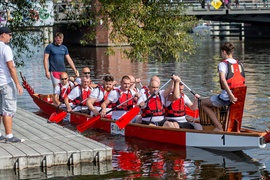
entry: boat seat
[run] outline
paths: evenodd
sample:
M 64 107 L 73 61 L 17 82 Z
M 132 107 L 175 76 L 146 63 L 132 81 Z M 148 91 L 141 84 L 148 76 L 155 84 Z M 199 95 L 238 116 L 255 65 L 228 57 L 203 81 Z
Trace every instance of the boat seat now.
M 233 132 L 240 132 L 242 121 L 245 100 L 247 87 L 243 86 L 243 87 L 232 88 L 232 92 L 237 99 L 238 99 L 236 103 L 234 104 L 230 104 L 229 106 L 217 107 L 213 107 L 213 111 L 214 111 L 219 121 L 222 125 L 224 131 Z M 215 128 L 214 125 L 208 116 L 201 107 L 200 110 L 200 123 L 202 126 L 204 131 L 205 130 L 212 130 Z
M 47 95 L 43 94 L 39 94 L 39 97 L 40 99 L 45 101 L 49 103 L 53 103 L 52 94 L 47 94 L 49 95 L 45 94 Z

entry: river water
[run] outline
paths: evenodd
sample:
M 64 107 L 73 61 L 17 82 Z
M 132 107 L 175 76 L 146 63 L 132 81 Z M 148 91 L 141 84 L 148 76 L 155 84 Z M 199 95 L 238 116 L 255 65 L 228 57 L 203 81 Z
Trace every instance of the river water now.
M 71 168 L 64 168 L 62 175 L 46 174 L 47 171 L 35 174 L 35 178 L 49 179 L 59 177 L 67 177 L 79 179 L 129 179 L 143 177 L 149 177 L 167 179 L 264 179 L 270 179 L 270 145 L 263 149 L 248 150 L 237 153 L 220 152 L 193 148 L 184 148 L 177 146 L 140 140 L 138 139 L 111 135 L 101 131 L 93 130 L 88 130 L 86 136 L 105 144 L 113 148 L 113 158 L 112 162 L 107 163 L 105 169 L 102 165 L 96 165 L 90 167 L 99 169 L 90 174 L 93 170 L 85 171 L 80 170 L 80 173 L 74 173 Z M 79 70 L 85 66 L 91 67 L 91 77 L 96 83 L 100 82 L 102 75 L 110 73 L 119 81 L 122 76 L 127 74 L 131 74 L 142 79 L 142 84 L 147 84 L 148 80 L 154 75 L 158 75 L 161 79 L 163 83 L 167 81 L 172 73 L 180 75 L 182 79 L 194 92 L 199 94 L 204 97 L 211 95 L 219 91 L 218 76 L 216 68 L 221 58 L 220 50 L 220 45 L 223 41 L 216 39 L 207 38 L 203 39 L 197 39 L 198 46 L 197 53 L 191 57 L 188 61 L 179 62 L 157 63 L 153 61 L 146 63 L 136 62 L 132 63 L 128 60 L 123 58 L 120 53 L 110 57 L 104 55 L 105 48 L 73 47 L 69 47 L 70 54 Z M 246 83 L 248 87 L 244 113 L 243 125 L 261 130 L 267 129 L 270 125 L 270 76 L 269 66 L 270 42 L 261 40 L 243 41 L 231 40 L 236 48 L 234 57 L 242 61 L 244 65 L 246 73 Z M 40 52 L 35 54 L 34 58 L 25 60 L 26 66 L 18 68 L 23 74 L 36 92 L 45 94 L 52 93 L 51 82 L 45 78 L 43 64 L 43 49 Z M 22 108 L 40 115 L 46 117 L 32 101 L 25 90 L 23 95 L 18 98 L 18 106 Z M 67 124 L 63 124 L 66 128 L 75 129 L 75 128 Z M 186 89 L 186 94 L 192 99 L 192 94 Z M 19 177 L 29 179 L 34 178 L 28 175 Z M 69 68 L 67 72 L 71 72 Z

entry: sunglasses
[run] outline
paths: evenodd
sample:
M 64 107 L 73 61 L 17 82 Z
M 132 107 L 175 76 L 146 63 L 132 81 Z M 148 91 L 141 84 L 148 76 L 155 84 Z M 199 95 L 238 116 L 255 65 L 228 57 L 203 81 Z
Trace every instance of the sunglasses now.
M 83 74 L 90 74 L 90 72 L 83 72 Z
M 67 80 L 67 78 L 61 78 L 61 80 Z
M 184 84 L 180 83 L 178 84 L 181 86 Z

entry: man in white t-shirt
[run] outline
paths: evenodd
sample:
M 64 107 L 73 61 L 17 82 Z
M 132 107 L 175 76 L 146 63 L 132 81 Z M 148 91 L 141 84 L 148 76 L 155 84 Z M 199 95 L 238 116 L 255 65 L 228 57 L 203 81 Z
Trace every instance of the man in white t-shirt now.
M 87 104 L 86 104 L 91 112 L 91 115 L 97 116 L 98 115 L 100 110 L 101 110 L 101 104 L 107 99 L 110 92 L 114 87 L 114 80 L 113 76 L 109 75 L 107 75 L 103 77 L 103 80 L 102 85 L 97 85 L 97 87 L 93 89 L 89 98 L 87 101 Z M 107 112 L 111 110 L 112 106 L 112 104 L 108 104 L 106 108 L 106 110 Z M 112 113 L 109 113 L 105 116 L 109 119 Z
M 101 105 L 102 110 L 101 113 L 101 117 L 105 117 L 105 116 L 107 112 L 106 106 L 107 108 L 108 104 L 112 103 L 114 111 L 112 111 L 112 119 L 115 120 L 119 119 L 120 117 L 132 108 L 133 108 L 136 102 L 136 98 L 134 97 L 136 94 L 136 92 L 132 90 L 130 90 L 130 85 L 131 81 L 129 77 L 127 76 L 123 76 L 120 83 L 121 84 L 119 88 L 116 88 L 109 93 L 108 97 Z
M 74 88 L 72 90 L 64 100 L 68 112 L 75 111 L 79 111 L 88 110 L 88 107 L 86 106 L 86 102 L 91 93 L 92 89 L 92 88 L 89 87 L 89 85 L 91 81 L 90 77 L 86 76 L 85 76 L 81 78 L 82 82 Z M 72 108 L 69 103 L 70 99 L 73 103 L 73 104 Z
M 55 104 L 60 107 L 66 107 L 66 105 L 64 103 L 64 98 L 70 93 L 74 86 L 74 84 L 70 81 L 69 80 L 68 74 L 66 72 L 62 72 L 60 76 L 60 83 L 56 86 L 54 91 L 53 98 L 54 104 Z M 70 105 L 72 105 L 71 101 L 70 100 Z
M 17 93 L 22 95 L 23 89 L 18 80 L 16 70 L 15 64 L 13 60 L 13 54 L 10 46 L 6 45 L 10 40 L 12 38 L 12 34 L 11 30 L 7 27 L 1 27 L 0 30 L 0 123 L 2 119 L 5 127 L 5 132 L 6 136 L 3 136 L 0 131 L 0 141 L 5 140 L 6 143 L 10 143 L 23 142 L 23 139 L 19 139 L 13 136 L 12 131 L 12 126 L 13 116 L 15 115 L 17 107 Z

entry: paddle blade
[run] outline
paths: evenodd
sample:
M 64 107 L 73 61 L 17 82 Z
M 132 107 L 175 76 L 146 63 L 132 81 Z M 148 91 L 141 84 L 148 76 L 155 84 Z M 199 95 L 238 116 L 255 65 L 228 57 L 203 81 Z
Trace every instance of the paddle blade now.
M 82 133 L 83 132 L 89 128 L 95 123 L 102 118 L 101 117 L 99 114 L 98 116 L 96 116 L 81 124 L 76 127 L 78 131 Z
M 58 114 L 56 112 L 51 114 L 50 118 L 49 116 L 49 121 L 53 122 L 58 123 L 64 119 L 66 117 L 67 113 L 66 111 L 63 111 Z
M 136 107 L 132 109 L 117 120 L 116 119 L 116 123 L 120 129 L 122 129 L 140 112 L 140 108 L 138 107 Z
M 194 118 L 198 118 L 199 116 L 199 110 L 198 109 L 194 110 L 191 110 L 187 105 L 185 111 L 186 109 L 186 115 L 190 116 Z

